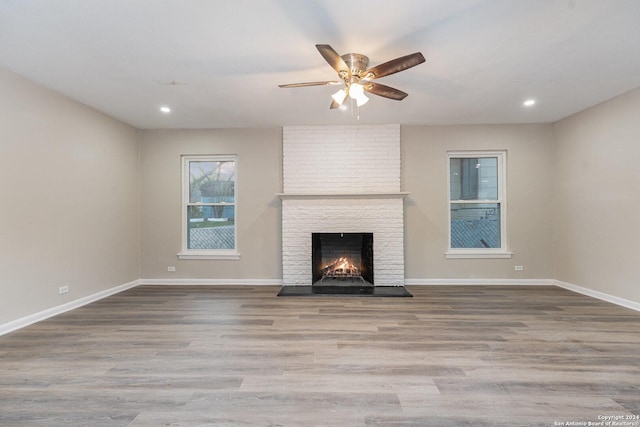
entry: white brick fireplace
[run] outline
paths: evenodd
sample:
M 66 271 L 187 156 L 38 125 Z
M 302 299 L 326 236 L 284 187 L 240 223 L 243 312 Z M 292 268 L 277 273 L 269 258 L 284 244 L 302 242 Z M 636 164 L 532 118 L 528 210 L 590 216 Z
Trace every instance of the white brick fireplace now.
M 311 285 L 312 277 L 312 233 L 374 233 L 374 286 L 404 286 L 404 210 L 403 199 L 406 194 L 400 191 L 401 168 L 400 147 L 400 125 L 373 125 L 369 126 L 292 126 L 283 128 L 283 169 L 282 218 L 283 286 Z

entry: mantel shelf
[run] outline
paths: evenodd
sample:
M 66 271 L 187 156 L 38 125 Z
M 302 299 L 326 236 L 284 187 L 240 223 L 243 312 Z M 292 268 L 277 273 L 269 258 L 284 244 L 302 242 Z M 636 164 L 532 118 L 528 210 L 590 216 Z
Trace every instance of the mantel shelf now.
M 404 198 L 411 193 L 406 192 L 395 192 L 391 193 L 279 193 L 275 194 L 283 200 L 290 199 L 355 199 L 395 199 Z

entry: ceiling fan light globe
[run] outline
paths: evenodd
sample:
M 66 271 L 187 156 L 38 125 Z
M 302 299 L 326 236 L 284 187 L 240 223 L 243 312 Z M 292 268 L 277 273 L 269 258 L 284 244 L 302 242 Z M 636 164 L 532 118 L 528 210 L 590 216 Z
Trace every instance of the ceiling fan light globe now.
M 352 83 L 350 86 L 349 94 L 352 99 L 357 99 L 360 97 L 364 95 L 364 89 L 362 85 L 358 83 Z
M 358 107 L 360 107 L 366 104 L 369 100 L 369 99 L 366 95 L 362 94 L 356 98 L 356 103 Z
M 332 95 L 332 99 L 339 105 L 342 105 L 343 101 L 345 100 L 347 96 L 347 92 L 343 89 L 341 89 Z
M 353 83 L 350 87 L 349 96 L 356 101 L 358 107 L 359 107 L 367 103 L 369 99 L 364 93 L 364 89 L 362 85 L 358 83 Z

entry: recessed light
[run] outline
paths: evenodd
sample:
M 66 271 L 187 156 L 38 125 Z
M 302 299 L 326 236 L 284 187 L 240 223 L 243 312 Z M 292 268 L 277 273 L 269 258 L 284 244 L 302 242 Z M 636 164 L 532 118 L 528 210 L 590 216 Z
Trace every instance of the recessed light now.
M 536 101 L 533 99 L 528 99 L 524 101 L 523 105 L 527 107 L 529 107 L 535 105 Z
M 166 106 L 162 106 L 161 108 L 160 106 L 160 111 L 163 113 L 167 114 L 171 112 L 171 109 L 170 108 Z

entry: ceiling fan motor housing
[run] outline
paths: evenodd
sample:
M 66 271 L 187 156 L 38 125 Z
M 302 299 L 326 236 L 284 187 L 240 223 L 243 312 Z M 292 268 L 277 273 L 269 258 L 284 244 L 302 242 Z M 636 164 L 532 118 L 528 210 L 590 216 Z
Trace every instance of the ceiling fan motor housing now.
M 349 53 L 341 56 L 341 57 L 349 68 L 352 76 L 362 77 L 362 74 L 368 69 L 369 59 L 367 56 L 361 54 L 355 53 Z

